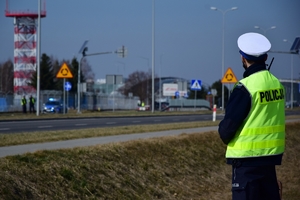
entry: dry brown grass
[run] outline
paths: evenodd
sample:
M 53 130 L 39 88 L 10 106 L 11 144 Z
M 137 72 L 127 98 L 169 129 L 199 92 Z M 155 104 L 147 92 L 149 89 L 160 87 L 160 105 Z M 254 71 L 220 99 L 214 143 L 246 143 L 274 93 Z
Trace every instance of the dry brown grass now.
M 225 164 L 224 154 L 225 148 L 216 131 L 200 134 L 190 134 L 152 139 L 142 140 L 80 148 L 76 148 L 69 150 L 43 151 L 23 155 L 0 158 L 0 196 L 4 199 L 126 199 L 197 199 L 209 200 L 231 199 L 230 185 L 231 175 L 231 167 Z M 283 161 L 283 165 L 277 168 L 279 178 L 283 183 L 283 198 L 287 200 L 298 200 L 300 195 L 300 181 L 299 177 L 300 171 L 300 136 L 299 131 L 300 123 L 289 123 L 287 127 L 287 146 Z
M 285 200 L 294 199 L 300 199 L 300 144 L 300 122 L 296 123 L 289 123 L 287 126 L 286 149 L 285 153 L 283 157 L 283 165 L 277 167 L 278 175 L 278 179 L 282 180 L 283 182 L 283 186 L 284 198 Z

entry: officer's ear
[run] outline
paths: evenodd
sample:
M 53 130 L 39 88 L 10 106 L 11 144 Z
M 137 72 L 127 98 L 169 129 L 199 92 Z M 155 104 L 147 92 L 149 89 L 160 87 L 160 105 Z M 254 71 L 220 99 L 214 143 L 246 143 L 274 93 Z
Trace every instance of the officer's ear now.
M 268 58 L 268 54 L 266 54 L 264 60 L 265 62 Z
M 246 59 L 241 55 L 242 64 L 243 63 L 247 63 L 247 59 Z

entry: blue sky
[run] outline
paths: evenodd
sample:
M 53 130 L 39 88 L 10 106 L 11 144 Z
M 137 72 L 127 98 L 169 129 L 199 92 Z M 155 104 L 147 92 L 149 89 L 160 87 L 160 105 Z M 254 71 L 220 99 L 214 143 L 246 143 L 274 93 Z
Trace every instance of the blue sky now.
M 189 80 L 194 79 L 199 79 L 206 84 L 210 85 L 222 77 L 222 20 L 225 15 L 225 71 L 230 66 L 238 79 L 242 79 L 243 70 L 236 41 L 241 34 L 248 32 L 266 33 L 272 44 L 272 51 L 289 51 L 291 44 L 282 40 L 286 39 L 292 44 L 296 36 L 300 36 L 299 16 L 300 1 L 296 0 L 182 0 L 155 0 L 155 71 L 156 75 L 181 77 Z M 95 74 L 95 79 L 104 78 L 108 74 L 119 74 L 125 76 L 137 70 L 146 71 L 152 67 L 152 0 L 47 0 L 46 5 L 47 17 L 42 19 L 41 52 L 60 60 L 65 59 L 71 60 L 75 56 L 81 57 L 78 51 L 85 40 L 89 40 L 87 53 L 114 51 L 124 45 L 128 51 L 127 58 L 121 58 L 114 54 L 90 56 L 87 59 Z M 0 23 L 1 27 L 0 36 L 0 59 L 1 63 L 13 58 L 13 19 L 5 17 L 5 11 L 6 1 L 2 0 L 0 4 Z M 279 78 L 291 79 L 291 56 L 287 54 L 269 53 L 268 64 L 273 56 L 275 58 L 271 70 Z M 23 10 L 38 11 L 38 0 L 9 0 L 9 9 L 14 11 Z M 300 66 L 300 55 L 293 55 L 293 77 L 299 80 Z M 237 10 L 227 12 L 224 16 L 221 12 L 210 10 L 211 5 L 224 11 L 236 6 Z M 257 30 L 253 27 L 258 26 L 262 28 Z M 276 26 L 276 29 L 268 29 L 272 26 Z

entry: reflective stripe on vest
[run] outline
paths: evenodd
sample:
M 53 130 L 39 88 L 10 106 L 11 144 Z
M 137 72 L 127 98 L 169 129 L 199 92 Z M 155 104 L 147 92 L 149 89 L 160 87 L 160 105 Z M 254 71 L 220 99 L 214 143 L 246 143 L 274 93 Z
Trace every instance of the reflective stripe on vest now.
M 240 81 L 251 94 L 252 102 L 252 106 L 249 114 L 227 147 L 226 156 L 228 158 L 236 158 L 277 155 L 283 153 L 285 146 L 285 114 L 284 109 L 285 105 L 284 96 L 284 89 L 279 80 L 267 71 L 261 71 L 250 76 Z

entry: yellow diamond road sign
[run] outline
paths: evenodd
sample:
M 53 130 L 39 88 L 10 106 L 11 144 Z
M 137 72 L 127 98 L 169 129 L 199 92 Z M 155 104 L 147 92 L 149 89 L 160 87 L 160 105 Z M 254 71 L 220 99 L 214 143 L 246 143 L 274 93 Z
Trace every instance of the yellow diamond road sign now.
M 234 83 L 238 82 L 238 81 L 231 68 L 228 68 L 221 81 L 223 83 Z
M 70 69 L 69 68 L 65 62 L 61 67 L 56 76 L 56 78 L 73 78 L 73 76 Z

